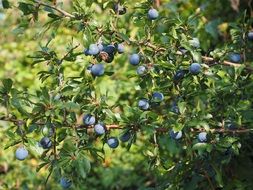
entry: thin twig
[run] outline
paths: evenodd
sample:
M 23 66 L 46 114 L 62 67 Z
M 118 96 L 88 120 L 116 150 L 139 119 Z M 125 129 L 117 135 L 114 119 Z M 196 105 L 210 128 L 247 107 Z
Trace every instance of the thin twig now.
M 253 129 L 237 128 L 239 129 L 233 129 L 235 130 L 231 129 L 210 129 L 210 132 L 213 133 L 248 133 L 253 131 Z M 154 129 L 158 132 L 165 133 L 163 132 L 168 132 L 169 130 L 169 129 L 164 127 L 161 127 Z M 202 129 L 195 129 L 191 128 L 191 132 L 200 132 L 205 130 Z
M 57 6 L 50 5 L 41 1 L 37 0 L 35 0 L 36 4 L 37 2 L 40 7 L 40 5 L 51 8 L 62 14 L 64 17 L 75 18 L 75 16 L 61 9 L 56 7 Z
M 210 132 L 215 133 L 248 133 L 253 131 L 253 129 L 248 129 L 242 128 L 240 129 L 234 129 L 236 130 L 230 129 L 210 129 Z M 166 133 L 171 129 L 164 127 L 158 127 L 160 128 L 155 128 L 155 131 L 158 132 L 162 133 Z M 120 127 L 119 125 L 106 125 L 106 128 L 109 129 L 124 129 L 124 127 Z M 202 129 L 193 129 L 190 131 L 195 132 L 200 132 L 204 130 Z
M 72 51 L 79 47 L 80 45 L 81 44 L 77 44 L 77 45 L 73 47 L 60 59 L 60 63 L 62 63 L 64 59 L 66 59 Z
M 215 190 L 215 188 L 207 172 L 204 170 L 204 174 L 209 183 L 210 186 L 212 190 Z
M 220 133 L 248 133 L 253 131 L 253 129 L 247 129 L 241 128 L 243 129 L 234 129 L 236 130 L 228 129 L 210 129 L 211 132 Z
M 54 128 L 54 135 L 53 140 L 54 144 L 53 142 L 53 148 L 54 160 L 57 160 L 57 156 L 56 147 L 56 128 Z
M 53 167 L 52 169 L 46 179 L 45 183 L 45 187 L 46 187 L 49 179 L 53 171 Z M 52 167 L 54 166 L 50 166 Z
M 13 123 L 19 126 L 24 125 L 22 124 L 27 123 L 25 121 L 16 119 L 14 118 L 10 118 L 5 116 L 1 116 L 3 117 L 0 117 L 0 120 L 3 121 L 8 121 Z
M 15 124 L 20 126 L 21 125 L 25 124 L 27 122 L 24 120 L 19 120 L 17 119 L 4 116 L 2 116 L 1 118 L 0 116 L 0 120 L 3 121 L 11 122 Z M 37 122 L 35 123 L 38 125 L 45 125 L 45 123 Z
M 123 127 L 118 126 L 120 125 L 115 125 L 111 124 L 113 125 L 106 125 L 107 130 L 114 129 L 123 129 Z

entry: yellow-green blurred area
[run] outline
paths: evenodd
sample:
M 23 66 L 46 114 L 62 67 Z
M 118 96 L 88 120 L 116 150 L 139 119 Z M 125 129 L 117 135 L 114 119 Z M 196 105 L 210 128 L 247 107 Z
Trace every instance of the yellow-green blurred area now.
M 19 90 L 27 91 L 32 94 L 45 85 L 38 77 L 38 72 L 47 71 L 51 68 L 46 62 L 34 64 L 33 55 L 49 42 L 49 48 L 55 51 L 59 59 L 67 53 L 67 48 L 70 44 L 79 46 L 74 51 L 80 54 L 75 61 L 63 61 L 65 78 L 72 77 L 78 77 L 81 71 L 86 69 L 89 64 L 93 62 L 93 58 L 84 56 L 83 52 L 91 40 L 94 44 L 97 39 L 88 39 L 88 35 L 82 31 L 78 31 L 78 25 L 68 26 L 67 18 L 49 29 L 46 24 L 50 19 L 45 11 L 40 11 L 37 21 L 31 19 L 29 23 L 24 17 L 23 13 L 18 8 L 18 3 L 23 1 L 10 0 L 12 8 L 3 9 L 0 2 L 0 79 L 11 78 L 14 82 L 13 86 Z M 137 141 L 128 152 L 125 144 L 121 144 L 118 149 L 112 150 L 105 144 L 105 159 L 103 163 L 91 162 L 92 169 L 83 186 L 74 188 L 85 190 L 122 190 L 148 189 L 161 181 L 165 184 L 169 183 L 164 175 L 165 170 L 161 168 L 152 169 L 147 155 L 156 157 L 147 149 L 152 142 L 146 134 L 140 132 L 137 136 Z M 236 1 L 222 0 L 170 0 L 161 0 L 158 9 L 161 15 L 167 16 L 179 14 L 183 19 L 196 14 L 198 19 L 192 23 L 194 36 L 200 39 L 202 49 L 207 50 L 217 44 L 218 48 L 227 40 L 228 32 L 228 23 L 236 20 L 236 16 L 243 10 L 249 7 L 247 0 Z M 33 146 L 28 147 L 29 157 L 24 161 L 15 160 L 15 150 L 21 144 L 5 149 L 11 137 L 5 134 L 9 131 L 7 130 L 15 125 L 9 122 L 0 121 L 0 190 L 11 189 L 34 190 L 47 189 L 54 190 L 61 189 L 59 182 L 59 176 L 51 176 L 45 188 L 45 181 L 49 174 L 46 166 L 38 172 L 36 170 L 40 163 L 39 154 L 35 152 Z M 140 90 L 135 78 L 136 72 L 128 63 L 128 55 L 135 51 L 134 47 L 126 46 L 126 52 L 122 55 L 116 55 L 114 61 L 106 66 L 105 71 L 114 73 L 110 76 L 104 76 L 93 81 L 96 85 L 96 94 L 101 95 L 107 94 L 109 98 L 107 102 L 110 106 L 117 104 L 121 97 L 121 106 L 131 104 L 137 99 L 136 95 Z M 119 32 L 125 34 L 131 39 L 140 40 L 145 34 L 144 27 L 145 19 L 140 19 L 147 11 L 138 7 L 145 0 L 125 0 L 124 4 L 127 8 L 127 13 L 119 18 L 118 24 Z M 112 23 L 116 19 L 115 14 L 110 6 L 105 6 L 107 2 L 112 5 L 114 1 L 97 0 L 87 9 L 89 13 L 93 13 L 89 21 L 98 26 Z M 149 39 L 152 41 L 156 40 L 164 44 L 171 39 L 166 35 L 170 29 L 163 22 L 154 26 L 152 32 L 161 36 Z M 164 149 L 168 150 L 168 155 L 173 154 L 179 156 L 177 146 L 172 142 L 165 144 L 169 141 L 165 135 L 161 140 L 164 144 Z M 69 12 L 74 12 L 71 0 L 56 0 L 57 6 Z M 94 143 L 98 147 L 102 147 L 102 141 L 98 140 Z M 34 135 L 34 143 L 42 137 Z M 118 136 L 120 131 L 114 131 L 112 135 Z M 1 107 L 0 113 L 6 113 L 5 108 Z M 43 1 L 49 4 L 53 1 Z M 168 166 L 173 161 L 169 160 Z M 86 0 L 78 0 L 82 3 Z

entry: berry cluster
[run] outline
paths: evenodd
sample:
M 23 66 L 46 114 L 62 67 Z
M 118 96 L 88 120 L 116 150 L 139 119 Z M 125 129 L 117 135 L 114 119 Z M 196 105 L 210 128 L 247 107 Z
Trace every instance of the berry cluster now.
M 93 126 L 95 134 L 99 136 L 104 135 L 106 134 L 107 130 L 106 125 L 104 123 L 100 122 L 96 122 L 96 118 L 93 115 L 89 114 L 85 114 L 83 117 L 83 124 L 87 127 Z M 109 147 L 114 149 L 118 147 L 119 143 L 119 141 L 117 137 L 108 137 L 107 139 L 107 143 Z M 131 132 L 129 131 L 127 131 L 123 133 L 119 138 L 122 142 L 127 142 L 131 137 Z

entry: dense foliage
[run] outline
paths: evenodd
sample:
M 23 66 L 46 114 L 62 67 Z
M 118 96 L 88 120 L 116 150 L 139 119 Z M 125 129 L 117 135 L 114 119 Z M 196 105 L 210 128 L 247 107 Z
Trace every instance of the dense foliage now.
M 98 0 L 46 1 L 32 0 L 1 0 L 2 6 L 0 10 L 0 59 L 2 84 L 0 90 L 0 110 L 2 146 L 0 150 L 0 189 L 132 189 L 193 189 L 226 189 L 251 190 L 253 185 L 253 152 L 252 148 L 253 112 L 253 76 L 253 20 L 252 1 L 221 0 L 161 0 L 130 0 Z

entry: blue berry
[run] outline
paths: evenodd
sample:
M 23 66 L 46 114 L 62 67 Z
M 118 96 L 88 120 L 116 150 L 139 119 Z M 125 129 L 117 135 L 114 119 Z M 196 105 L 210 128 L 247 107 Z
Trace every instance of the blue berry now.
M 234 123 L 229 123 L 228 125 L 227 123 L 227 128 L 230 130 L 236 130 L 237 129 L 237 125 Z
M 175 114 L 179 114 L 179 110 L 178 106 L 172 106 L 171 111 L 175 113 Z
M 235 63 L 239 63 L 241 60 L 241 55 L 237 53 L 231 53 L 229 56 L 230 61 L 234 62 Z
M 248 34 L 248 39 L 251 41 L 253 41 L 253 31 L 250 31 Z
M 87 126 L 94 125 L 96 121 L 95 117 L 90 114 L 87 114 L 83 116 L 83 124 Z
M 172 139 L 176 139 L 177 140 L 181 138 L 182 136 L 182 131 L 174 132 L 176 131 L 171 130 L 170 132 L 170 136 Z
M 147 69 L 146 68 L 146 67 L 141 65 L 141 66 L 138 67 L 136 71 L 137 74 L 140 75 L 144 75 L 145 74 Z
M 183 48 L 185 47 L 180 47 L 179 50 L 183 55 L 187 53 L 187 49 Z
M 15 153 L 16 158 L 21 161 L 25 159 L 28 155 L 28 152 L 25 148 L 21 147 L 17 149 Z
M 132 54 L 129 59 L 130 63 L 130 64 L 135 66 L 139 64 L 140 60 L 140 58 L 139 54 Z
M 126 13 L 126 9 L 123 5 L 122 7 L 119 3 L 116 3 L 114 6 L 114 10 L 116 14 L 122 15 Z
M 106 46 L 105 46 L 103 50 L 105 52 L 109 54 L 110 54 L 114 55 L 115 53 L 116 48 L 115 47 L 115 46 L 111 44 Z
M 104 73 L 104 65 L 102 64 L 96 64 L 92 66 L 91 69 L 91 74 L 94 76 L 102 76 Z
M 99 50 L 99 46 L 98 48 L 97 44 L 90 44 L 88 52 L 88 54 L 93 55 L 97 55 L 100 51 Z
M 89 51 L 89 49 L 85 49 L 84 52 L 85 55 L 87 56 L 91 55 Z
M 89 64 L 87 67 L 87 69 L 90 73 L 91 71 L 91 67 L 92 69 L 93 64 Z
M 43 149 L 49 149 L 52 145 L 52 144 L 51 140 L 47 137 L 43 137 L 40 141 L 40 145 L 41 145 Z
M 110 148 L 117 148 L 119 144 L 119 142 L 117 138 L 115 137 L 110 137 L 109 139 L 108 137 L 107 143 Z
M 148 17 L 150 20 L 154 20 L 158 18 L 159 14 L 157 10 L 152 8 L 152 10 L 151 8 L 148 12 Z
M 121 53 L 119 54 L 124 53 L 125 49 L 123 44 L 121 43 L 122 44 L 118 44 L 117 47 L 118 53 Z
M 175 113 L 175 114 L 179 114 L 179 109 L 176 102 L 173 102 L 172 104 L 171 111 Z
M 101 135 L 105 134 L 106 129 L 104 124 L 100 123 L 99 123 L 94 126 L 94 130 L 97 135 Z
M 61 94 L 57 94 L 54 96 L 54 100 L 56 100 L 56 101 L 61 99 Z
M 152 96 L 153 100 L 156 102 L 160 102 L 164 100 L 164 95 L 162 93 L 158 92 L 154 92 Z
M 72 185 L 72 181 L 71 180 L 64 177 L 63 176 L 60 180 L 60 184 L 62 187 L 63 188 L 67 189 L 68 188 Z
M 120 136 L 120 140 L 123 142 L 127 142 L 131 137 L 131 135 L 130 131 L 128 131 L 124 133 Z
M 147 99 L 143 98 L 144 99 L 139 100 L 138 105 L 141 110 L 148 110 L 148 109 L 150 105 L 149 106 L 149 101 Z
M 102 43 L 98 43 L 98 46 L 97 44 L 99 51 L 103 51 L 104 47 Z
M 206 142 L 207 140 L 207 133 L 206 132 L 202 132 L 198 134 L 198 140 L 201 142 Z
M 174 81 L 179 81 L 180 80 L 185 76 L 186 72 L 184 70 L 180 70 L 178 71 L 177 71 L 173 78 Z
M 198 63 L 193 63 L 191 64 L 189 69 L 192 74 L 196 75 L 200 73 L 201 69 L 201 65 Z

